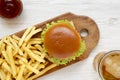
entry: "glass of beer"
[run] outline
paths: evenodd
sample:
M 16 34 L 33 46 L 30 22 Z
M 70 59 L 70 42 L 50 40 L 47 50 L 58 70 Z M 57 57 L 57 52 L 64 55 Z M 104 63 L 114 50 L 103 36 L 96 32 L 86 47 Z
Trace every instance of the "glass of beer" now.
M 120 80 L 120 50 L 112 50 L 114 51 L 106 52 L 102 52 L 97 55 L 94 60 L 94 67 L 98 74 L 99 78 L 98 80 Z

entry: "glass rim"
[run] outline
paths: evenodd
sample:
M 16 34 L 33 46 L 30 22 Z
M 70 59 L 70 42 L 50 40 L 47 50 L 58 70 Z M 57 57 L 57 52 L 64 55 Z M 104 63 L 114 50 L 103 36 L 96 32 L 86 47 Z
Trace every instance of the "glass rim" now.
M 111 50 L 113 51 L 105 52 L 104 56 L 100 59 L 100 62 L 98 64 L 98 71 L 99 77 L 103 80 L 105 80 L 102 74 L 101 68 L 103 63 L 102 63 L 105 58 L 109 55 L 111 54 L 120 53 L 120 50 Z

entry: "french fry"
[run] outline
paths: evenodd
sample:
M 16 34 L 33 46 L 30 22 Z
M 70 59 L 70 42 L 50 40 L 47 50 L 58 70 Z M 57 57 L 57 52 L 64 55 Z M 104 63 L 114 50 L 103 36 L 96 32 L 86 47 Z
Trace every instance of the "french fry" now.
M 8 39 L 4 41 L 6 44 L 10 46 L 14 49 L 15 47 L 10 43 Z
M 7 51 L 2 51 L 2 54 L 5 59 L 7 63 L 10 63 L 8 56 L 6 52 Z
M 37 74 L 39 73 L 39 70 L 38 70 L 31 66 L 27 64 L 24 66 L 29 70 Z
M 44 67 L 45 69 L 45 64 L 40 64 L 38 67 L 39 70 L 43 69 Z
M 5 62 L 2 64 L 2 67 L 10 73 L 12 73 L 10 66 Z
M 12 36 L 9 37 L 14 41 L 12 42 L 14 42 L 18 45 L 19 42 L 20 41 L 15 38 L 12 37 L 16 35 L 12 35 Z M 16 36 L 16 37 L 17 37 L 18 36 Z
M 28 46 L 35 45 L 39 45 L 43 42 L 37 41 L 30 41 L 28 44 Z
M 16 57 L 20 59 L 18 60 L 22 60 L 24 63 L 28 63 L 28 60 L 25 58 L 18 55 Z
M 11 75 L 8 71 L 6 78 L 6 80 L 11 80 Z
M 31 27 L 27 29 L 20 40 L 18 44 L 20 46 L 20 48 L 23 42 L 26 37 L 34 27 Z
M 5 61 L 4 60 L 0 58 L 0 65 L 3 65 L 1 64 Z
M 28 44 L 24 43 L 21 45 L 21 49 L 24 53 L 25 50 L 24 47 L 28 46 L 26 45 Z
M 31 38 L 30 41 L 40 41 L 41 43 L 41 38 Z
M 32 71 L 30 72 L 27 74 L 26 73 L 25 79 L 27 79 L 33 72 Z M 36 68 L 40 65 L 37 61 L 33 68 L 34 68 L 38 69 Z
M 9 45 L 7 48 L 7 52 L 10 63 L 9 63 L 11 67 L 13 75 L 14 77 L 16 74 L 16 67 L 14 61 L 13 54 L 12 53 L 12 49 Z
M 37 50 L 37 48 L 31 45 L 27 45 L 28 48 L 32 50 Z
M 31 37 L 37 33 L 42 31 L 41 27 L 40 29 L 34 30 L 36 31 L 31 31 L 31 33 L 25 38 L 25 42 L 27 42 Z
M 32 58 L 33 58 L 39 62 L 45 62 L 45 60 L 39 56 L 33 53 L 32 52 L 32 51 L 27 48 L 25 48 L 26 53 Z
M 21 38 L 20 38 L 17 36 L 16 35 L 8 36 L 3 37 L 0 41 L 0 80 L 14 80 L 12 79 L 19 80 L 32 80 L 38 77 L 39 76 L 43 75 L 44 73 L 53 68 L 58 65 L 56 64 L 52 64 L 48 66 L 49 61 L 48 61 L 45 59 L 47 55 L 43 50 L 44 50 L 41 45 L 42 43 L 41 38 L 37 38 L 31 37 L 40 32 L 41 32 L 42 29 L 36 29 L 33 25 L 33 27 L 28 28 L 25 32 Z
M 37 40 L 32 39 L 34 40 L 30 40 L 28 44 L 28 45 L 37 44 L 41 44 L 43 42 L 40 40 L 35 39 Z
M 32 80 L 37 78 L 45 73 L 49 70 L 57 66 L 57 64 L 51 64 L 51 65 L 47 67 L 40 72 L 38 73 L 40 74 L 37 74 L 27 79 L 28 80 Z
M 5 80 L 6 75 L 4 71 L 1 69 L 0 70 L 0 78 L 1 80 Z
M 23 53 L 19 47 L 18 47 L 17 43 L 15 43 L 13 39 L 10 37 L 8 37 L 8 38 L 12 44 L 15 48 L 13 49 L 17 50 L 20 55 L 23 55 Z
M 18 37 L 19 36 L 14 35 L 12 35 L 12 38 L 18 41 L 21 39 Z
M 35 46 L 39 51 L 43 52 L 43 48 L 39 45 L 35 45 Z
M 41 56 L 41 52 L 36 50 L 32 50 L 33 53 L 38 55 Z
M 6 47 L 6 44 L 3 42 L 1 45 L 0 51 L 3 52 L 1 51 L 5 51 Z
M 22 80 L 22 79 L 23 75 L 22 77 L 24 71 L 25 65 L 22 65 L 19 72 L 16 80 Z

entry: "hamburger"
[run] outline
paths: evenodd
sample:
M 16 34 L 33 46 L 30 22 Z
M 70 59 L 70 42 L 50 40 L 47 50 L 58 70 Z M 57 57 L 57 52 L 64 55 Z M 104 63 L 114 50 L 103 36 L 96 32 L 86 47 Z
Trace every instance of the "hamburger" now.
M 52 61 L 50 62 L 55 63 L 61 65 L 65 65 L 73 60 L 74 60 L 81 55 L 85 53 L 84 52 L 86 49 L 85 41 L 83 41 L 81 37 L 75 28 L 74 23 L 72 21 L 64 20 L 59 20 L 55 22 L 53 22 L 46 24 L 46 28 L 43 31 L 41 35 L 41 36 L 43 42 L 43 46 L 42 44 L 44 51 L 48 56 L 49 61 Z

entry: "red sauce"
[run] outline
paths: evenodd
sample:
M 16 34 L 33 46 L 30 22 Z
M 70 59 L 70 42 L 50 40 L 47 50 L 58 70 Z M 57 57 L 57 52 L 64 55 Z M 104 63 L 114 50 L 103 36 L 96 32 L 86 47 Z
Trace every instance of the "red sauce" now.
M 13 18 L 21 14 L 23 7 L 21 0 L 0 0 L 0 16 L 2 17 L 9 18 Z
M 81 39 L 79 35 L 76 30 L 71 27 L 71 25 L 67 24 L 57 24 L 55 25 L 46 32 L 44 39 L 44 44 L 46 49 L 50 55 L 55 57 L 57 58 L 61 58 L 59 59 L 63 58 L 67 58 L 72 56 L 79 50 L 80 46 L 80 41 Z

